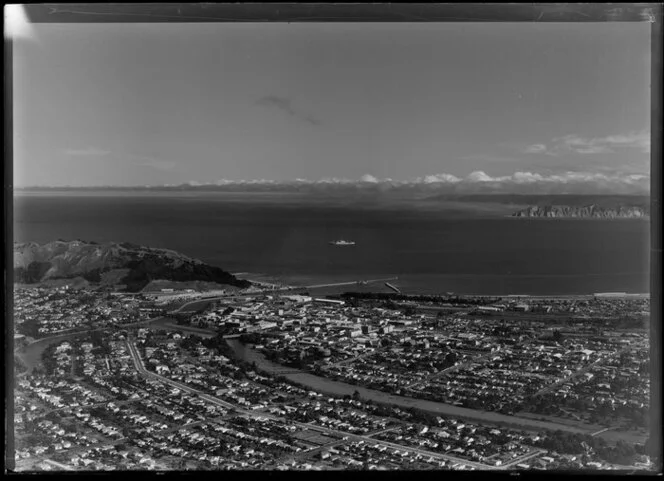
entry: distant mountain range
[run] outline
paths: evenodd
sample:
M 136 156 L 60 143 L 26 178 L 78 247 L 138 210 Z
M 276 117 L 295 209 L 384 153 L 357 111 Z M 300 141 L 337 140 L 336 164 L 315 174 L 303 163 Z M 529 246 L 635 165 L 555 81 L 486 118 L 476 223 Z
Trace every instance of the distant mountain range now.
M 132 292 L 139 291 L 153 280 L 166 280 L 182 282 L 195 281 L 203 281 L 243 288 L 249 287 L 251 283 L 245 280 L 241 280 L 220 268 L 209 265 L 171 250 L 151 248 L 127 243 L 111 243 L 99 244 L 92 242 L 60 240 L 44 244 L 30 243 L 14 243 L 14 280 L 18 283 L 37 283 L 49 280 L 82 278 L 91 283 L 112 286 Z
M 177 185 L 139 186 L 124 187 L 116 186 L 73 187 L 69 186 L 55 187 L 30 187 L 16 188 L 15 191 L 67 191 L 71 190 L 90 191 L 98 190 L 121 191 L 143 191 L 168 192 L 177 191 L 210 192 L 289 192 L 312 193 L 395 192 L 415 194 L 421 193 L 462 194 L 623 194 L 629 195 L 648 194 L 650 185 L 650 177 L 645 174 L 613 174 L 578 172 L 569 172 L 547 175 L 529 172 L 516 172 L 510 175 L 493 177 L 482 171 L 476 171 L 463 178 L 444 173 L 415 178 L 408 180 L 379 179 L 367 174 L 356 180 L 335 178 L 326 178 L 318 180 L 297 179 L 288 181 L 260 180 L 229 180 L 223 179 L 209 183 L 189 182 Z

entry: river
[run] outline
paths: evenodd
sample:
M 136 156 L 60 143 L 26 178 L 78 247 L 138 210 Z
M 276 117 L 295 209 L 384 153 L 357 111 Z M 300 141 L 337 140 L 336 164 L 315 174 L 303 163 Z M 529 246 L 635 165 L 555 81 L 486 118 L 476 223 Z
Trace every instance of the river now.
M 494 412 L 480 411 L 443 403 L 395 395 L 321 377 L 305 372 L 294 372 L 293 368 L 280 365 L 266 359 L 263 354 L 243 344 L 238 339 L 228 339 L 228 343 L 232 348 L 237 358 L 251 363 L 255 362 L 259 370 L 269 373 L 281 375 L 293 382 L 315 391 L 330 395 L 338 396 L 351 395 L 357 390 L 362 399 L 370 400 L 380 404 L 393 405 L 405 408 L 416 408 L 437 415 L 445 415 L 475 421 L 497 425 L 517 427 L 528 431 L 557 430 L 587 434 L 593 431 L 590 427 L 573 426 L 546 421 L 509 416 Z
M 53 344 L 72 340 L 77 337 L 94 331 L 86 331 L 82 332 L 68 333 L 49 337 L 36 340 L 23 348 L 15 350 L 15 354 L 21 359 L 26 366 L 27 370 L 25 374 L 30 374 L 41 362 L 42 354 L 47 347 Z
M 589 426 L 575 426 L 540 420 L 504 415 L 500 413 L 474 410 L 444 403 L 394 395 L 383 392 L 325 378 L 275 363 L 269 360 L 261 353 L 235 339 L 226 339 L 237 358 L 251 363 L 255 362 L 258 369 L 264 372 L 283 376 L 290 381 L 315 391 L 335 396 L 353 395 L 356 390 L 363 399 L 370 400 L 380 404 L 399 406 L 403 408 L 416 408 L 437 415 L 443 415 L 501 426 L 509 426 L 531 431 L 554 430 L 590 434 L 594 429 Z M 71 333 L 40 340 L 28 346 L 19 353 L 31 370 L 40 361 L 41 353 L 50 344 L 74 338 L 81 333 Z M 622 439 L 634 442 L 643 442 L 647 434 L 628 433 L 612 431 L 607 431 L 599 435 L 608 440 Z M 172 324 L 173 320 L 166 318 L 159 318 L 147 323 L 147 327 L 161 329 L 166 328 L 175 329 L 185 327 Z M 200 329 L 190 328 L 187 332 L 204 337 L 210 337 L 214 334 Z

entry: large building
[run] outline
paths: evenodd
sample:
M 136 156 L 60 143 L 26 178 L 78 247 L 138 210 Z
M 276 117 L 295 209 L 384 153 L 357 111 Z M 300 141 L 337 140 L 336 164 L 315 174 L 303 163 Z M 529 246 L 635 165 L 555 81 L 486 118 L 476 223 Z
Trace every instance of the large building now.
M 331 299 L 319 298 L 313 299 L 315 300 L 313 301 L 317 303 L 329 304 L 340 305 L 344 305 L 345 303 L 344 301 Z

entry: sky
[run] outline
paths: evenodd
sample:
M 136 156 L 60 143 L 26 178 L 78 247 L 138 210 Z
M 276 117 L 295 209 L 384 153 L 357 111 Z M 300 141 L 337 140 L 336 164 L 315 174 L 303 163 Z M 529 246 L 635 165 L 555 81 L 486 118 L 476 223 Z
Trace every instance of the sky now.
M 14 124 L 14 181 L 16 186 L 154 185 L 263 179 L 279 181 L 330 178 L 403 180 L 448 175 L 472 180 L 524 174 L 556 176 L 582 173 L 618 176 L 649 173 L 650 75 L 650 23 L 280 23 L 32 24 L 30 35 L 17 39 L 14 49 L 13 78 Z

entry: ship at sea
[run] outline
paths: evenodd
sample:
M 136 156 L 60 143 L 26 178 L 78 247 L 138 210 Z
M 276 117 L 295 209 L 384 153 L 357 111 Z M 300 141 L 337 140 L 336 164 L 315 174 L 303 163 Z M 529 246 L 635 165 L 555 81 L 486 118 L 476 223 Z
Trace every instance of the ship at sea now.
M 355 242 L 353 241 L 346 240 L 340 239 L 342 240 L 331 241 L 330 243 L 331 245 L 340 246 L 350 246 L 355 245 Z

